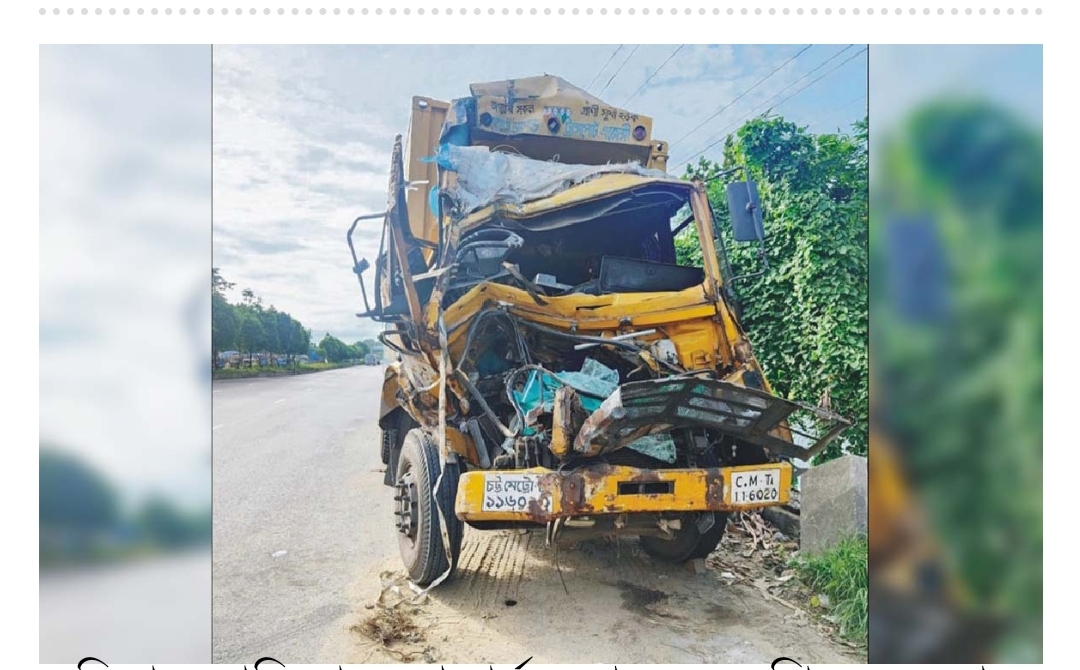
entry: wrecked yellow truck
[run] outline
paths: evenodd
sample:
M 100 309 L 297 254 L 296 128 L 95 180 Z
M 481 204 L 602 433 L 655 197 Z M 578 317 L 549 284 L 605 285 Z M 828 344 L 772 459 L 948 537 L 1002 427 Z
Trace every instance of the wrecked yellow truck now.
M 414 97 L 407 145 L 394 141 L 387 211 L 356 218 L 347 235 L 366 310 L 359 315 L 385 324 L 379 339 L 398 359 L 387 366 L 380 411 L 385 482 L 392 489 L 401 556 L 412 580 L 425 587 L 453 576 L 466 523 L 476 529 L 538 528 L 552 541 L 565 533 L 636 536 L 648 554 L 674 563 L 708 555 L 720 542 L 729 512 L 787 503 L 794 459 L 809 459 L 849 424 L 833 412 L 774 396 L 734 312 L 733 283 L 703 184 L 666 176 L 666 142 L 652 139 L 652 119 L 611 106 L 554 76 L 472 85 L 469 96 L 450 103 Z M 761 212 L 753 182 L 727 184 L 735 239 L 764 245 Z M 381 219 L 382 233 L 370 296 L 363 275 L 371 265 L 356 254 L 353 237 L 359 223 Z M 674 239 L 692 225 L 702 246 L 704 268 L 677 265 Z

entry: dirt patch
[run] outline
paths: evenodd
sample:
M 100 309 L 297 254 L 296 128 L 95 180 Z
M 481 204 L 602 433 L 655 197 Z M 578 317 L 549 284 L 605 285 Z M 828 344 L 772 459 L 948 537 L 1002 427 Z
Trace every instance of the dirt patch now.
M 751 549 L 741 544 L 738 531 L 709 561 L 713 568 L 701 572 L 652 560 L 633 540 L 580 542 L 561 547 L 556 561 L 556 547 L 546 545 L 543 535 L 510 531 L 476 531 L 467 528 L 456 578 L 423 595 L 409 585 L 392 554 L 379 567 L 387 571 L 358 580 L 355 601 L 371 608 L 398 605 L 412 612 L 413 623 L 423 631 L 424 639 L 416 643 L 394 642 L 386 647 L 366 636 L 352 635 L 354 647 L 331 640 L 326 643 L 336 658 L 352 658 L 361 663 L 412 662 L 490 664 L 517 665 L 531 656 L 534 663 L 768 663 L 783 655 L 804 663 L 865 662 L 865 655 L 828 639 L 801 605 L 792 609 L 756 588 L 741 553 Z M 723 579 L 721 573 L 729 563 L 741 570 L 739 579 Z M 759 545 L 750 556 L 755 561 L 766 558 Z M 356 620 L 371 612 L 361 611 Z

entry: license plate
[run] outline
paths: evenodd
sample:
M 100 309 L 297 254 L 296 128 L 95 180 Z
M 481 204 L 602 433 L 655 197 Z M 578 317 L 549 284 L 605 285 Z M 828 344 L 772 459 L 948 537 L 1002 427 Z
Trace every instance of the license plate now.
M 780 501 L 780 469 L 761 469 L 753 470 L 735 471 L 731 473 L 731 487 L 730 504 L 739 505 L 753 506 Z
M 482 507 L 482 511 L 498 511 L 521 512 L 529 511 L 531 506 L 543 506 L 545 498 L 539 484 L 539 477 L 535 475 L 496 474 L 487 474 L 485 478 L 485 487 Z

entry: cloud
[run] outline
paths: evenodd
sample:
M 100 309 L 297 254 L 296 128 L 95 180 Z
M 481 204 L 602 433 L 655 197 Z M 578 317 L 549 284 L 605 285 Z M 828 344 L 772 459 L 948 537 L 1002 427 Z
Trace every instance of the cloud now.
M 209 70 L 211 53 L 207 47 L 151 47 L 47 46 L 40 51 L 40 245 L 39 322 L 41 439 L 79 453 L 131 496 L 161 491 L 194 505 L 204 505 L 209 498 L 209 388 L 204 375 L 209 359 L 207 302 L 207 267 L 211 251 Z

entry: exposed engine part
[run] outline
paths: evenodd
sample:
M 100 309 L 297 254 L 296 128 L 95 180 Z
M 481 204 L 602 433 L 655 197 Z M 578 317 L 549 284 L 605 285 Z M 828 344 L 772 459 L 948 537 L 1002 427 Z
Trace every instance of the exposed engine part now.
M 667 364 L 675 366 L 679 365 L 679 358 L 673 341 L 669 339 L 662 339 L 654 342 L 650 345 L 650 350 L 652 354 L 657 360 Z
M 473 440 L 482 469 L 489 469 L 491 465 L 489 453 L 480 428 L 478 419 L 473 418 L 463 423 L 463 428 L 462 432 L 466 432 Z

